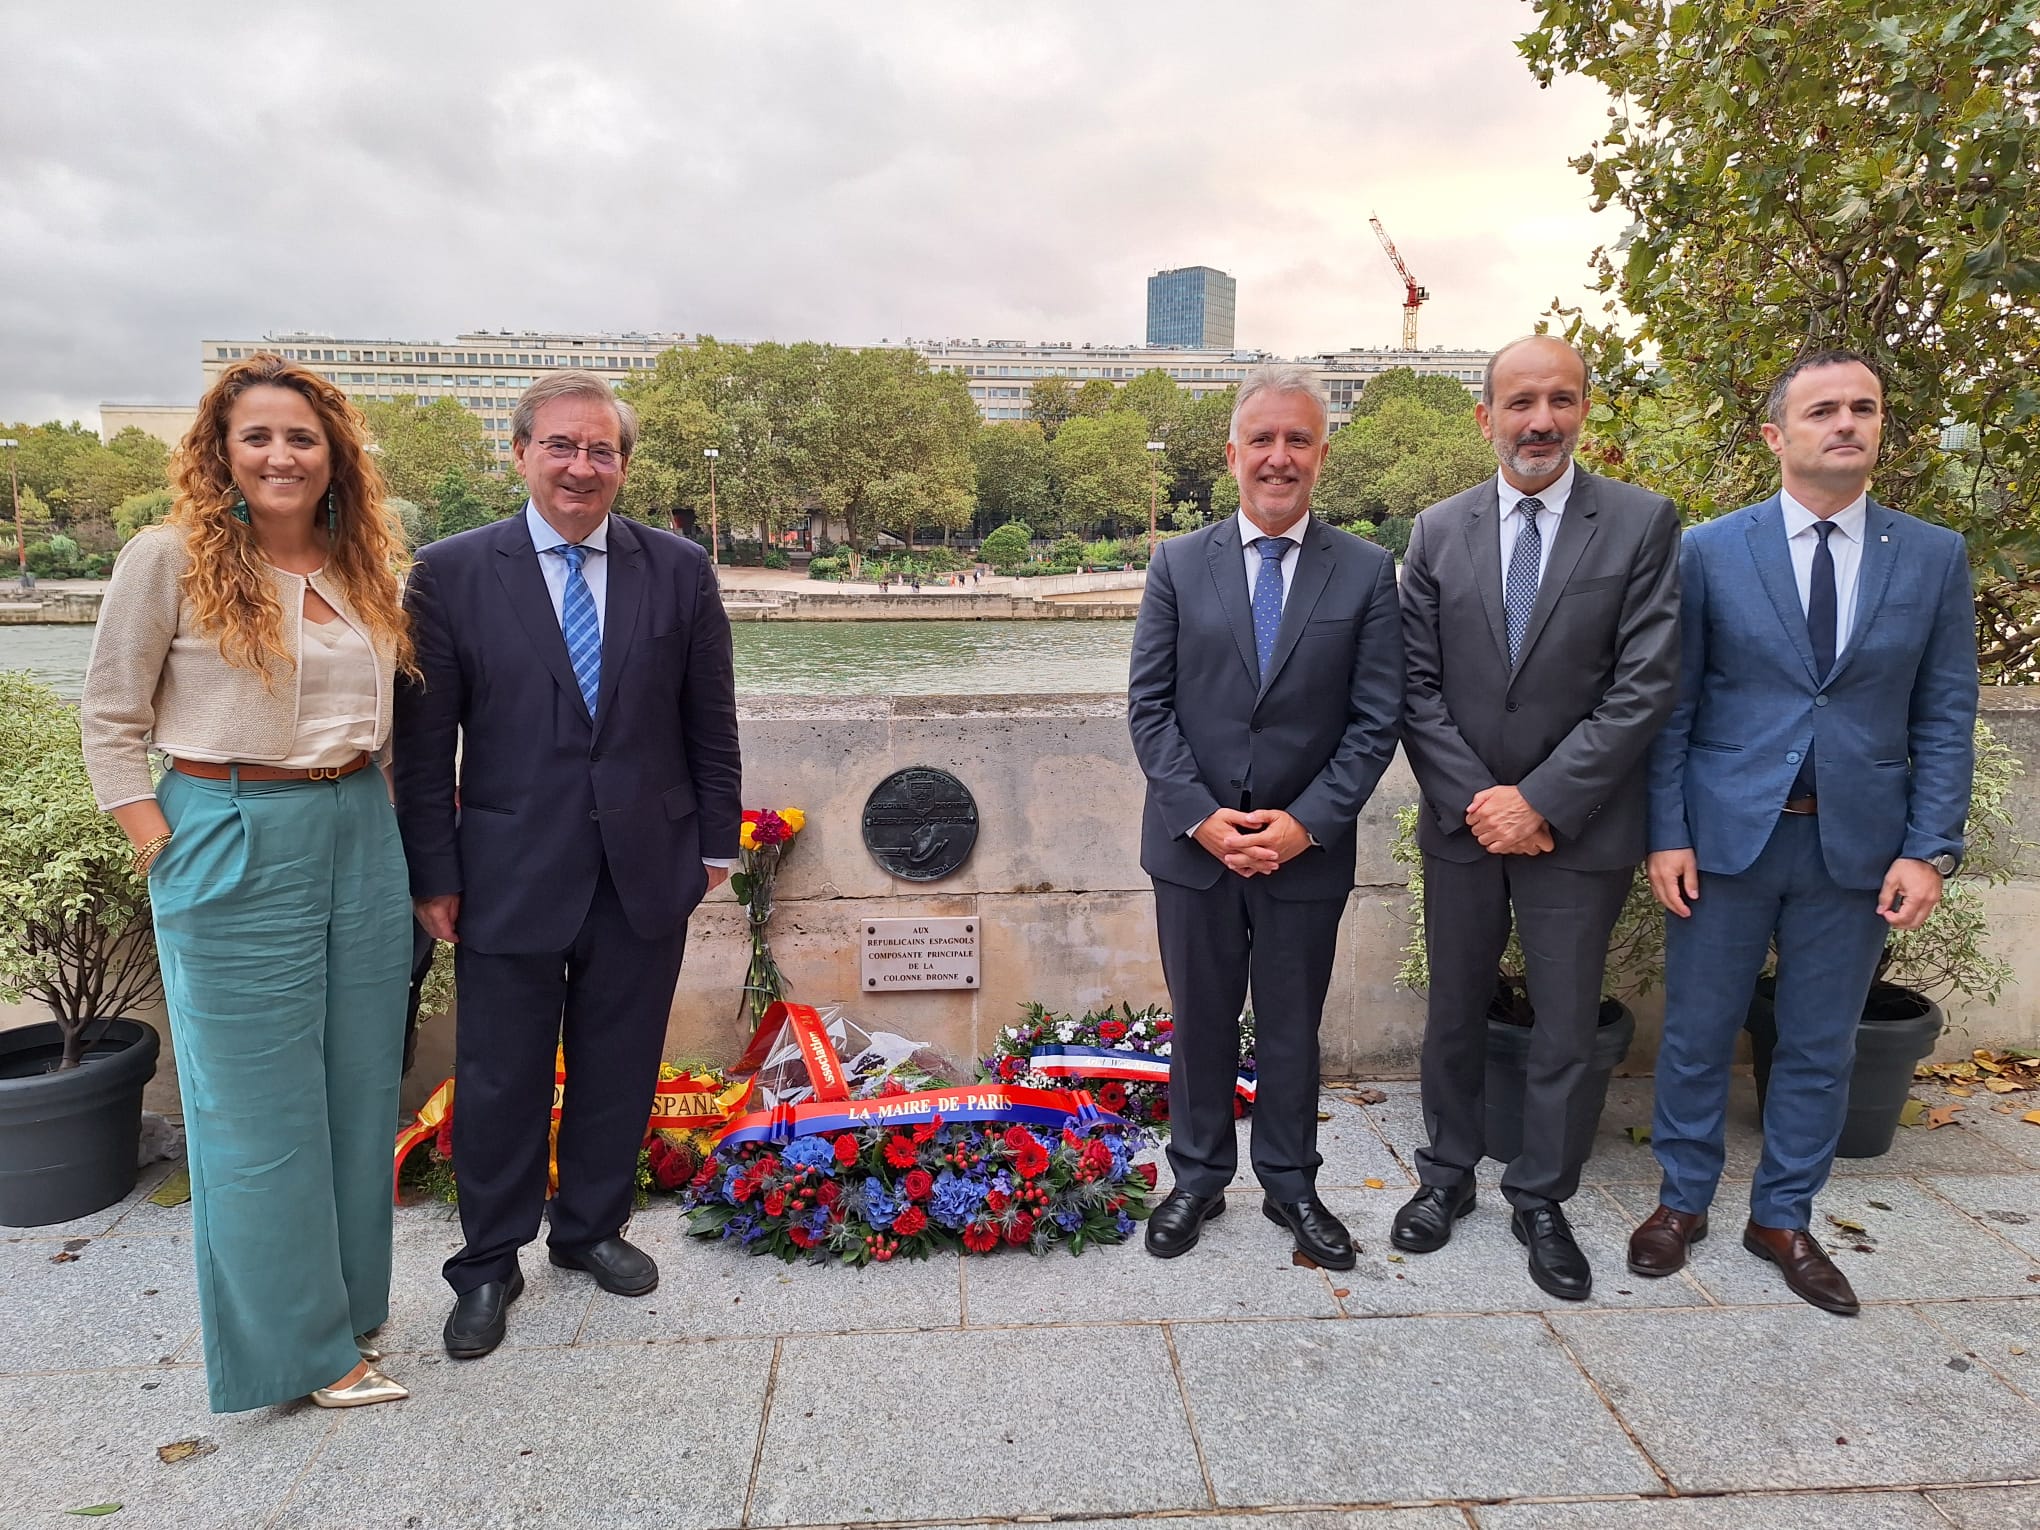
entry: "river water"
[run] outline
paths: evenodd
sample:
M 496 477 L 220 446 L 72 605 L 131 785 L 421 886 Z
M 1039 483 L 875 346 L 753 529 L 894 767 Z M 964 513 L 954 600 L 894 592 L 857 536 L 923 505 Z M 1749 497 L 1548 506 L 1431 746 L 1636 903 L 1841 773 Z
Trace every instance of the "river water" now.
M 1125 691 L 1133 624 L 1124 620 L 1045 621 L 746 622 L 733 625 L 736 684 L 740 693 L 793 695 L 1042 694 Z M 26 669 L 74 700 L 80 692 L 95 628 L 88 625 L 0 625 L 0 669 Z

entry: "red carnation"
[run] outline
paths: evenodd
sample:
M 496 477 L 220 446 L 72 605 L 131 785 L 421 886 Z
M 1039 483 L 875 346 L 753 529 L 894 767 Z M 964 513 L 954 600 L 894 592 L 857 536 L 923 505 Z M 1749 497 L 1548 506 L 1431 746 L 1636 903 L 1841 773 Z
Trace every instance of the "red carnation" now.
M 917 1168 L 907 1173 L 903 1181 L 903 1188 L 909 1200 L 916 1202 L 927 1200 L 932 1193 L 933 1178 L 926 1170 Z
M 904 1169 L 913 1167 L 917 1161 L 918 1155 L 912 1140 L 902 1133 L 889 1133 L 885 1139 L 884 1156 L 886 1163 L 893 1168 Z
M 940 1131 L 943 1123 L 940 1113 L 931 1117 L 930 1121 L 914 1128 L 911 1133 L 911 1140 L 918 1145 L 932 1141 Z
M 1152 1110 L 1153 1118 L 1158 1121 L 1169 1119 L 1169 1104 L 1166 1094 L 1158 1094 L 1153 1101 Z
M 1003 1214 L 1008 1208 L 1010 1204 L 1010 1198 L 1007 1192 L 998 1189 L 994 1189 L 988 1192 L 986 1199 L 987 1209 L 994 1214 Z
M 897 1214 L 893 1223 L 893 1231 L 900 1236 L 907 1237 L 913 1236 L 923 1231 L 927 1224 L 927 1215 L 919 1206 L 909 1205 Z
M 1005 1240 L 1009 1245 L 1017 1247 L 1025 1246 L 1031 1239 L 1035 1224 L 1035 1216 L 1031 1213 L 1023 1211 L 1016 1215 L 1005 1231 Z
M 834 1155 L 839 1165 L 848 1167 L 856 1163 L 860 1154 L 860 1147 L 853 1133 L 846 1132 L 838 1135 L 834 1140 L 833 1147 Z
M 796 1245 L 804 1249 L 812 1248 L 819 1240 L 817 1235 L 809 1231 L 803 1226 L 798 1226 L 788 1228 L 788 1236 Z
M 1081 1156 L 1082 1167 L 1091 1175 L 1100 1176 L 1109 1172 L 1112 1166 L 1112 1154 L 1110 1149 L 1103 1141 L 1093 1140 L 1085 1144 Z
M 1172 1019 L 1163 1018 L 1156 1021 L 1154 1027 L 1157 1036 L 1163 1038 L 1170 1037 L 1174 1028 Z
M 1124 1085 L 1117 1081 L 1107 1081 L 1101 1085 L 1097 1095 L 1097 1103 L 1105 1110 L 1116 1114 L 1124 1110 L 1127 1103 L 1127 1095 Z
M 1145 1162 L 1132 1165 L 1132 1172 L 1146 1182 L 1147 1186 L 1151 1189 L 1156 1188 L 1158 1176 L 1157 1167 L 1153 1162 Z
M 1050 1158 L 1047 1149 L 1037 1140 L 1030 1136 L 1026 1144 L 1013 1151 L 1012 1158 L 1015 1171 L 1027 1179 L 1032 1179 L 1044 1172 L 1049 1166 Z
M 766 1194 L 762 1203 L 763 1209 L 768 1216 L 777 1218 L 783 1214 L 785 1207 L 785 1192 L 776 1188 Z
M 712 1155 L 704 1161 L 690 1182 L 690 1188 L 697 1191 L 703 1190 L 717 1178 L 721 1171 L 721 1166 Z
M 1000 1233 L 988 1222 L 980 1220 L 970 1224 L 963 1230 L 962 1241 L 968 1250 L 975 1253 L 987 1253 L 997 1246 Z
M 1098 1033 L 1101 1041 L 1108 1045 L 1113 1045 L 1124 1039 L 1128 1029 L 1125 1023 L 1116 1019 L 1101 1022 L 1098 1028 Z
M 741 1176 L 733 1183 L 730 1194 L 738 1203 L 747 1202 L 758 1189 L 758 1182 L 748 1177 Z
M 779 845 L 791 838 L 792 834 L 786 822 L 775 810 L 761 810 L 753 821 L 754 840 L 761 845 Z
M 830 1179 L 816 1186 L 812 1192 L 816 1201 L 824 1206 L 834 1206 L 839 1200 L 841 1193 L 841 1185 Z
M 1023 1072 L 1020 1059 L 1014 1055 L 1009 1055 L 1000 1059 L 997 1065 L 997 1075 L 1002 1081 L 1010 1083 L 1018 1079 Z

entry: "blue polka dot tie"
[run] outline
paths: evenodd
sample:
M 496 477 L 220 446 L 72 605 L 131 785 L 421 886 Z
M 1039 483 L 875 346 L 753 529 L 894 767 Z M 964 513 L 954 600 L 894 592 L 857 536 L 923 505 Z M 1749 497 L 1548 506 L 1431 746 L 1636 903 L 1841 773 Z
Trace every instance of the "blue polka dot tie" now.
M 1523 517 L 1505 580 L 1505 622 L 1511 667 L 1517 663 L 1540 582 L 1542 539 L 1537 523 L 1538 513 L 1544 508 L 1538 498 L 1524 497 L 1517 506 Z
M 545 550 L 566 561 L 568 572 L 562 606 L 562 629 L 577 682 L 591 719 L 595 716 L 600 681 L 601 657 L 601 634 L 592 594 L 584 577 L 583 566 L 589 550 L 577 544 L 561 544 Z
M 1250 543 L 1261 559 L 1253 590 L 1252 605 L 1260 676 L 1264 684 L 1269 673 L 1282 617 L 1283 601 L 1282 559 L 1296 544 L 1287 538 L 1261 537 Z

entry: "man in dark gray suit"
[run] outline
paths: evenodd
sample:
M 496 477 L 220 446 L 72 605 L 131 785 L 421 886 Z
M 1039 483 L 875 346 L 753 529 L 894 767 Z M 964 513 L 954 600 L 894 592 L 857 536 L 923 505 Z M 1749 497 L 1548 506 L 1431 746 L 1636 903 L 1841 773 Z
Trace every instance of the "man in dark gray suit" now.
M 1527 1065 L 1522 1148 L 1502 1179 L 1534 1282 L 1559 1299 L 1586 1299 L 1592 1275 L 1560 1208 L 1576 1190 L 1586 1143 L 1568 1140 L 1569 1103 L 1589 1073 L 1608 938 L 1645 847 L 1647 748 L 1675 704 L 1678 660 L 1678 512 L 1666 498 L 1579 470 L 1571 458 L 1587 405 L 1586 364 L 1570 345 L 1540 335 L 1507 345 L 1490 360 L 1477 417 L 1500 462 L 1499 476 L 1423 511 L 1414 526 L 1402 577 L 1403 634 L 1409 665 L 1403 742 L 1423 797 L 1419 812 L 1430 989 L 1422 1063 L 1423 1106 L 1430 1144 L 1418 1153 L 1421 1189 L 1395 1216 L 1391 1241 L 1413 1253 L 1438 1250 L 1474 1203 L 1474 1170 L 1484 1153 L 1485 1020 L 1513 919 L 1524 952 L 1526 989 L 1536 1016 Z
M 1259 1083 L 1252 1125 L 1252 1164 L 1265 1192 L 1264 1215 L 1289 1230 L 1300 1250 L 1326 1268 L 1351 1269 L 1356 1257 L 1349 1233 L 1315 1195 L 1319 1022 L 1332 971 L 1340 920 L 1354 884 L 1356 818 L 1391 759 L 1402 701 L 1403 663 L 1392 559 L 1380 548 L 1311 518 L 1309 496 L 1329 451 L 1326 403 L 1308 369 L 1281 366 L 1258 371 L 1239 388 L 1226 455 L 1242 499 L 1239 515 L 1160 545 L 1149 572 L 1132 651 L 1128 721 L 1147 783 L 1141 865 L 1153 877 L 1161 958 L 1175 1013 L 1170 1093 L 1172 1190 L 1147 1223 L 1148 1252 L 1172 1258 L 1196 1245 L 1203 1222 L 1221 1213 L 1237 1157 L 1233 1112 L 1241 1008 L 1252 988 Z

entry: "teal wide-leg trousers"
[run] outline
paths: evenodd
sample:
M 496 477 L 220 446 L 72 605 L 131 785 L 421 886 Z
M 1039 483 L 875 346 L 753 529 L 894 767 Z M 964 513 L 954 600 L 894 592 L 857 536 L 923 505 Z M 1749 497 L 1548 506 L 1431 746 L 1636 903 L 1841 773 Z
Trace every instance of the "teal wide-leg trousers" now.
M 386 1320 L 391 1270 L 393 1151 L 405 1024 L 412 914 L 399 835 L 381 771 L 369 767 L 338 781 L 270 783 L 215 782 L 167 772 L 158 797 L 175 834 L 149 874 L 154 916 L 185 1117 L 205 1362 L 212 1410 L 226 1413 L 285 1402 L 343 1378 L 359 1362 L 353 1339 Z

